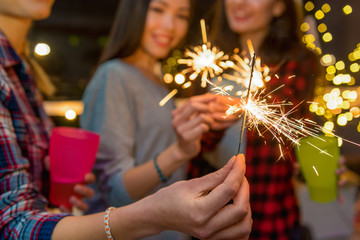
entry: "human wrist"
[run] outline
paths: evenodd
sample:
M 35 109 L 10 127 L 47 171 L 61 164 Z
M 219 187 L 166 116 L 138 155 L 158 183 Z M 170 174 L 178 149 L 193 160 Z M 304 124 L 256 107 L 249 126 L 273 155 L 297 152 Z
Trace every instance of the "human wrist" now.
M 162 230 L 159 223 L 155 213 L 157 209 L 154 209 L 153 204 L 146 204 L 147 197 L 137 202 L 123 207 L 118 208 L 112 212 L 111 220 L 110 221 L 112 225 L 111 231 L 114 239 L 138 239 L 143 237 L 148 236 L 154 235 L 160 233 Z
M 172 154 L 175 162 L 179 162 L 183 163 L 188 161 L 189 160 L 194 157 L 192 154 L 190 154 L 183 150 L 183 148 L 181 147 L 179 142 L 177 142 L 172 145 Z
M 154 167 L 155 167 L 159 177 L 161 181 L 162 182 L 166 182 L 167 179 L 165 178 L 163 173 L 160 167 L 157 162 L 157 159 L 159 154 L 158 153 L 154 155 L 153 158 Z

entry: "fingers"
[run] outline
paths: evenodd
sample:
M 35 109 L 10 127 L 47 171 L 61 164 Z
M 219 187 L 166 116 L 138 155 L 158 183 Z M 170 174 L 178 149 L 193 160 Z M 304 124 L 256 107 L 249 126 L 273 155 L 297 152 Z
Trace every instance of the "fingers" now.
M 224 207 L 218 212 L 212 218 L 207 225 L 207 228 L 216 232 L 220 230 L 225 229 L 230 226 L 232 226 L 242 221 L 246 221 L 246 217 L 250 214 L 249 195 L 249 185 L 246 178 L 244 177 L 239 191 L 233 200 L 233 204 L 229 204 Z M 249 223 L 245 223 L 246 226 Z
M 337 168 L 335 173 L 338 175 L 340 175 L 344 173 L 348 170 L 345 164 L 346 162 L 346 158 L 342 155 L 341 155 L 338 161 L 338 165 L 339 167 Z
M 248 211 L 248 213 L 243 220 L 227 228 L 221 230 L 213 235 L 209 238 L 207 238 L 208 240 L 227 239 L 231 239 L 246 240 L 248 239 L 251 232 L 252 227 L 252 223 L 251 210 L 249 206 Z
M 210 115 L 214 118 L 214 120 L 221 122 L 235 122 L 239 120 L 239 117 L 236 115 L 226 115 L 226 112 L 215 112 Z
M 228 96 L 216 95 L 216 103 L 219 103 L 219 105 L 227 106 L 229 105 L 233 105 L 238 102 L 240 101 L 240 99 L 235 97 Z
M 338 162 L 340 166 L 346 164 L 346 157 L 343 155 L 342 154 L 339 158 Z
M 245 172 L 245 160 L 244 155 L 241 154 L 236 157 L 233 166 L 230 172 L 223 182 L 217 186 L 206 196 L 203 203 L 215 212 L 222 208 L 223 206 L 236 196 L 238 192 L 244 176 Z
M 69 201 L 72 205 L 76 207 L 80 210 L 84 211 L 88 210 L 88 205 L 83 201 L 77 197 L 75 196 L 71 196 L 69 200 Z
M 59 208 L 62 213 L 71 213 L 71 210 L 63 205 L 60 205 Z
M 344 173 L 348 170 L 346 166 L 338 166 L 340 167 L 336 169 L 335 172 L 337 175 L 340 175 Z
M 93 197 L 95 193 L 93 189 L 82 184 L 77 184 L 74 186 L 74 190 L 75 194 L 76 194 L 82 198 L 89 198 Z
M 225 166 L 215 172 L 206 175 L 200 178 L 196 178 L 189 181 L 194 182 L 194 186 L 198 192 L 207 193 L 222 183 L 226 178 L 230 172 L 234 164 L 236 157 L 237 156 L 233 156 L 228 162 Z
M 224 116 L 226 112 L 229 108 L 231 106 L 237 105 L 240 103 L 240 99 L 227 96 L 220 96 L 218 94 L 215 101 L 210 103 L 212 112 L 216 112 Z M 237 115 L 233 117 L 235 117 L 239 115 L 240 114 L 234 114 Z
M 210 128 L 213 130 L 223 130 L 235 124 L 239 121 L 239 118 L 237 116 L 233 115 L 228 116 L 226 117 L 220 116 L 217 114 L 213 114 L 211 115 L 213 119 L 213 123 L 211 123 Z
M 176 132 L 185 140 L 192 140 L 201 136 L 202 133 L 209 131 L 209 126 L 212 122 L 212 118 L 204 114 L 201 114 L 196 117 L 190 120 L 185 122 L 178 126 L 173 126 L 176 128 Z
M 208 102 L 215 100 L 214 96 L 213 96 L 206 94 L 204 95 L 196 96 L 191 98 L 184 104 L 176 109 L 172 112 L 174 120 L 173 122 L 176 124 L 179 122 L 186 120 L 192 115 L 197 112 L 203 112 L 201 113 L 209 112 L 209 107 Z
M 345 174 L 348 170 L 347 166 L 345 165 L 346 161 L 346 158 L 342 155 L 341 155 L 338 161 L 339 166 L 335 171 L 336 175 L 338 175 L 338 186 L 341 187 L 345 185 L 348 181 L 345 175 Z
M 72 195 L 69 200 L 70 203 L 74 206 L 83 211 L 85 211 L 88 209 L 88 205 L 81 199 L 86 198 L 91 198 L 95 195 L 95 191 L 91 188 L 81 183 L 79 183 L 75 185 L 73 190 L 74 190 L 75 195 Z M 92 173 L 87 173 L 84 178 L 84 182 L 87 184 L 91 184 L 91 183 L 95 182 L 95 175 Z
M 205 122 L 214 130 L 221 130 L 226 128 L 236 123 L 239 119 L 237 115 L 231 115 L 227 116 L 226 112 L 229 107 L 230 103 L 234 105 L 234 100 L 228 97 L 224 97 L 211 94 L 205 94 L 190 98 L 187 102 L 175 110 L 173 112 L 173 126 L 177 127 L 186 122 L 190 120 L 199 114 L 209 114 L 210 117 L 205 118 L 209 121 Z
M 217 96 L 216 101 L 210 103 L 211 115 L 212 119 L 213 118 L 214 122 L 211 126 L 211 129 L 216 130 L 222 130 L 231 126 L 235 124 L 239 119 L 239 114 L 227 114 L 227 110 L 228 110 L 230 106 L 234 105 L 236 102 L 231 98 L 227 96 Z
M 91 173 L 87 173 L 84 178 L 85 185 L 86 184 L 91 184 L 95 182 L 96 180 L 96 178 L 94 174 L 90 172 Z

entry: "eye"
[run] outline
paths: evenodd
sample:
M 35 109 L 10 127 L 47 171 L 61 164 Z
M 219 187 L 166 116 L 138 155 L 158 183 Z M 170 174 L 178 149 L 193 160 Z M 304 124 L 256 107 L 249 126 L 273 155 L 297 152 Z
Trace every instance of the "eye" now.
M 159 7 L 156 7 L 152 6 L 154 7 L 149 7 L 149 10 L 152 11 L 156 12 L 157 13 L 161 13 L 165 11 L 163 9 Z
M 177 17 L 181 19 L 183 19 L 189 21 L 190 19 L 190 18 L 189 14 L 178 14 Z

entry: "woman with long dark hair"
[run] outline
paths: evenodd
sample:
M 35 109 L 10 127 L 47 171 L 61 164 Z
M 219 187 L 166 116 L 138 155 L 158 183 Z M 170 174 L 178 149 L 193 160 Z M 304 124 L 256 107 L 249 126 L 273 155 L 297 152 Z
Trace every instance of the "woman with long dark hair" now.
M 97 132 L 101 135 L 100 147 L 94 169 L 98 179 L 97 189 L 99 194 L 97 199 L 92 205 L 94 210 L 104 208 L 108 205 L 121 206 L 142 198 L 156 190 L 175 182 L 186 178 L 186 163 L 200 152 L 200 145 L 201 135 L 208 130 L 213 120 L 210 113 L 209 104 L 215 97 L 208 95 L 193 97 L 183 105 L 175 110 L 174 101 L 169 101 L 165 106 L 159 107 L 160 100 L 168 94 L 159 74 L 159 62 L 168 56 L 172 49 L 179 46 L 185 39 L 192 16 L 193 8 L 193 3 L 189 0 L 174 1 L 170 0 L 142 0 L 138 1 L 128 0 L 121 0 L 110 36 L 109 42 L 100 60 L 101 64 L 93 76 L 83 96 L 85 107 L 81 120 L 81 127 Z M 160 239 L 180 239 L 180 233 L 165 232 L 153 238 Z
M 247 40 L 251 40 L 257 56 L 271 69 L 271 80 L 266 83 L 266 91 L 270 92 L 284 84 L 284 86 L 271 94 L 272 101 L 277 102 L 285 100 L 293 104 L 288 110 L 304 101 L 311 101 L 313 96 L 313 90 L 320 73 L 320 68 L 318 57 L 301 43 L 301 38 L 299 24 L 300 17 L 294 0 L 221 0 L 216 7 L 216 14 L 212 27 L 211 37 L 214 44 L 226 52 L 231 54 L 236 47 L 240 53 L 244 52 L 250 58 L 247 47 Z M 250 239 L 266 239 L 287 240 L 293 238 L 299 226 L 299 211 L 292 181 L 294 156 L 291 148 L 284 151 L 284 159 L 277 161 L 281 155 L 277 141 L 267 131 L 260 137 L 257 132 L 248 131 L 246 137 L 247 175 L 251 188 L 251 204 L 254 222 Z M 301 118 L 308 116 L 308 107 L 303 102 L 290 117 Z

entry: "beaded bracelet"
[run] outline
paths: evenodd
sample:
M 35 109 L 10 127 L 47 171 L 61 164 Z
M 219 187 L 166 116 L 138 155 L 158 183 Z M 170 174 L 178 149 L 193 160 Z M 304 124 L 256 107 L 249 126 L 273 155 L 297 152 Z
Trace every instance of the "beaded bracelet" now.
M 113 238 L 111 234 L 109 222 L 110 215 L 110 211 L 116 208 L 112 207 L 110 207 L 106 209 L 104 216 L 104 227 L 106 235 L 108 240 L 113 240 Z
M 157 162 L 157 158 L 159 154 L 160 153 L 156 153 L 153 158 L 154 165 L 160 178 L 161 182 L 166 182 L 166 179 L 163 174 Z

